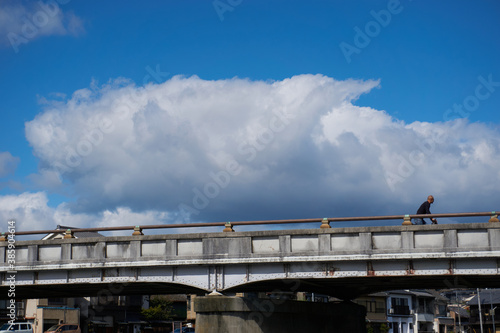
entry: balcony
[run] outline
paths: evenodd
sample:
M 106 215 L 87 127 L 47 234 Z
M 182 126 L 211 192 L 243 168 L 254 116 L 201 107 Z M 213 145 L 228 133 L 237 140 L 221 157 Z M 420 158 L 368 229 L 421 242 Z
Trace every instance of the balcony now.
M 410 310 L 409 306 L 405 305 L 396 305 L 389 309 L 389 315 L 398 316 L 409 316 L 410 314 Z

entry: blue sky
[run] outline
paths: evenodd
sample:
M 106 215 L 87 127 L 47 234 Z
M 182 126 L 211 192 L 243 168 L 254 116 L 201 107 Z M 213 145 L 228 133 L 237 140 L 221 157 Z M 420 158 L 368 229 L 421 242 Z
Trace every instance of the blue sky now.
M 85 226 L 121 225 L 217 221 L 405 214 L 414 212 L 429 193 L 435 194 L 434 212 L 490 211 L 496 209 L 500 166 L 500 66 L 499 62 L 500 4 L 495 1 L 253 1 L 237 0 L 203 1 L 107 1 L 52 0 L 48 1 L 0 1 L 0 219 L 16 218 L 22 229 L 54 228 L 58 224 Z

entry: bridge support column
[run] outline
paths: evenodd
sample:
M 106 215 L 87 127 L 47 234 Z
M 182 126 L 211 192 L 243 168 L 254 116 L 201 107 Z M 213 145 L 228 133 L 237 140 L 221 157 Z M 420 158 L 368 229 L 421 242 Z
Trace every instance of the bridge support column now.
M 204 297 L 195 297 L 194 302 L 194 309 L 196 313 L 196 333 L 264 333 L 287 332 L 341 332 L 366 333 L 365 319 L 366 311 L 364 307 L 350 302 L 328 303 L 320 303 L 293 301 L 274 299 L 267 299 L 217 296 L 208 296 Z

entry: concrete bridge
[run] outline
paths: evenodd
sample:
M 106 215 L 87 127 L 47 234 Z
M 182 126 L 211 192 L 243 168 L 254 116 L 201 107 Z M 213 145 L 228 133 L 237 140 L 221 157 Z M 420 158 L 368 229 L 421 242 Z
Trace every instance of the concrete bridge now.
M 338 228 L 154 235 L 25 241 L 15 241 L 15 263 L 9 261 L 9 241 L 0 242 L 0 297 L 6 299 L 14 278 L 16 298 L 70 297 L 100 295 L 182 293 L 204 294 L 216 290 L 222 293 L 260 291 L 309 291 L 350 299 L 360 295 L 380 290 L 421 288 L 499 287 L 500 278 L 500 223 L 475 223 L 469 224 Z

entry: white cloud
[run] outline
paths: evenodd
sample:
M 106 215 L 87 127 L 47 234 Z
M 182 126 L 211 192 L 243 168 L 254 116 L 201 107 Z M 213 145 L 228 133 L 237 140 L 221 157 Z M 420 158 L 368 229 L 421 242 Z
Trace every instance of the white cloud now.
M 73 13 L 67 10 L 55 0 L 46 1 L 30 2 L 25 4 L 15 1 L 7 1 L 0 3 L 0 37 L 1 35 L 0 44 L 9 45 L 18 53 L 20 46 L 29 42 L 42 36 L 59 35 L 67 35 L 78 36 L 84 32 L 83 21 Z
M 355 106 L 352 102 L 378 85 L 377 81 L 339 81 L 320 75 L 301 75 L 281 81 L 266 82 L 237 79 L 208 81 L 193 77 L 175 77 L 161 84 L 137 88 L 120 80 L 103 87 L 78 90 L 64 105 L 58 101 L 26 125 L 26 136 L 41 162 L 40 173 L 34 177 L 41 183 L 63 186 L 77 196 L 77 202 L 63 206 L 67 214 L 83 214 L 90 225 L 131 222 L 142 218 L 160 223 L 185 218 L 216 221 L 333 216 L 413 213 L 429 193 L 436 196 L 435 212 L 493 211 L 500 167 L 500 134 L 486 125 L 459 120 L 445 123 L 404 123 L 379 110 Z M 92 221 L 87 218 L 104 214 Z
M 76 213 L 70 211 L 65 203 L 61 204 L 55 208 L 50 207 L 48 198 L 46 192 L 38 192 L 34 193 L 27 192 L 17 195 L 10 195 L 0 196 L 0 220 L 5 222 L 4 232 L 6 228 L 6 222 L 12 220 L 16 220 L 16 232 L 27 230 L 50 230 L 55 229 L 59 225 L 69 226 L 77 228 L 94 227 L 103 227 L 145 225 L 155 225 L 169 222 L 169 217 L 167 213 L 163 212 L 144 211 L 139 213 L 125 207 L 119 207 L 113 211 L 106 210 L 97 214 Z M 44 235 L 32 236 L 35 238 L 40 238 Z M 125 234 L 131 234 L 131 231 L 124 231 Z M 148 231 L 150 235 L 154 231 Z
M 12 156 L 10 152 L 0 152 L 0 178 L 13 174 L 16 169 L 20 159 L 17 157 Z
M 0 221 L 5 221 L 5 223 L 9 220 L 16 220 L 16 231 L 27 230 L 45 229 L 53 224 L 54 210 L 47 206 L 48 200 L 46 194 L 42 192 L 36 193 L 30 193 L 26 192 L 19 195 L 10 195 L 0 196 Z

